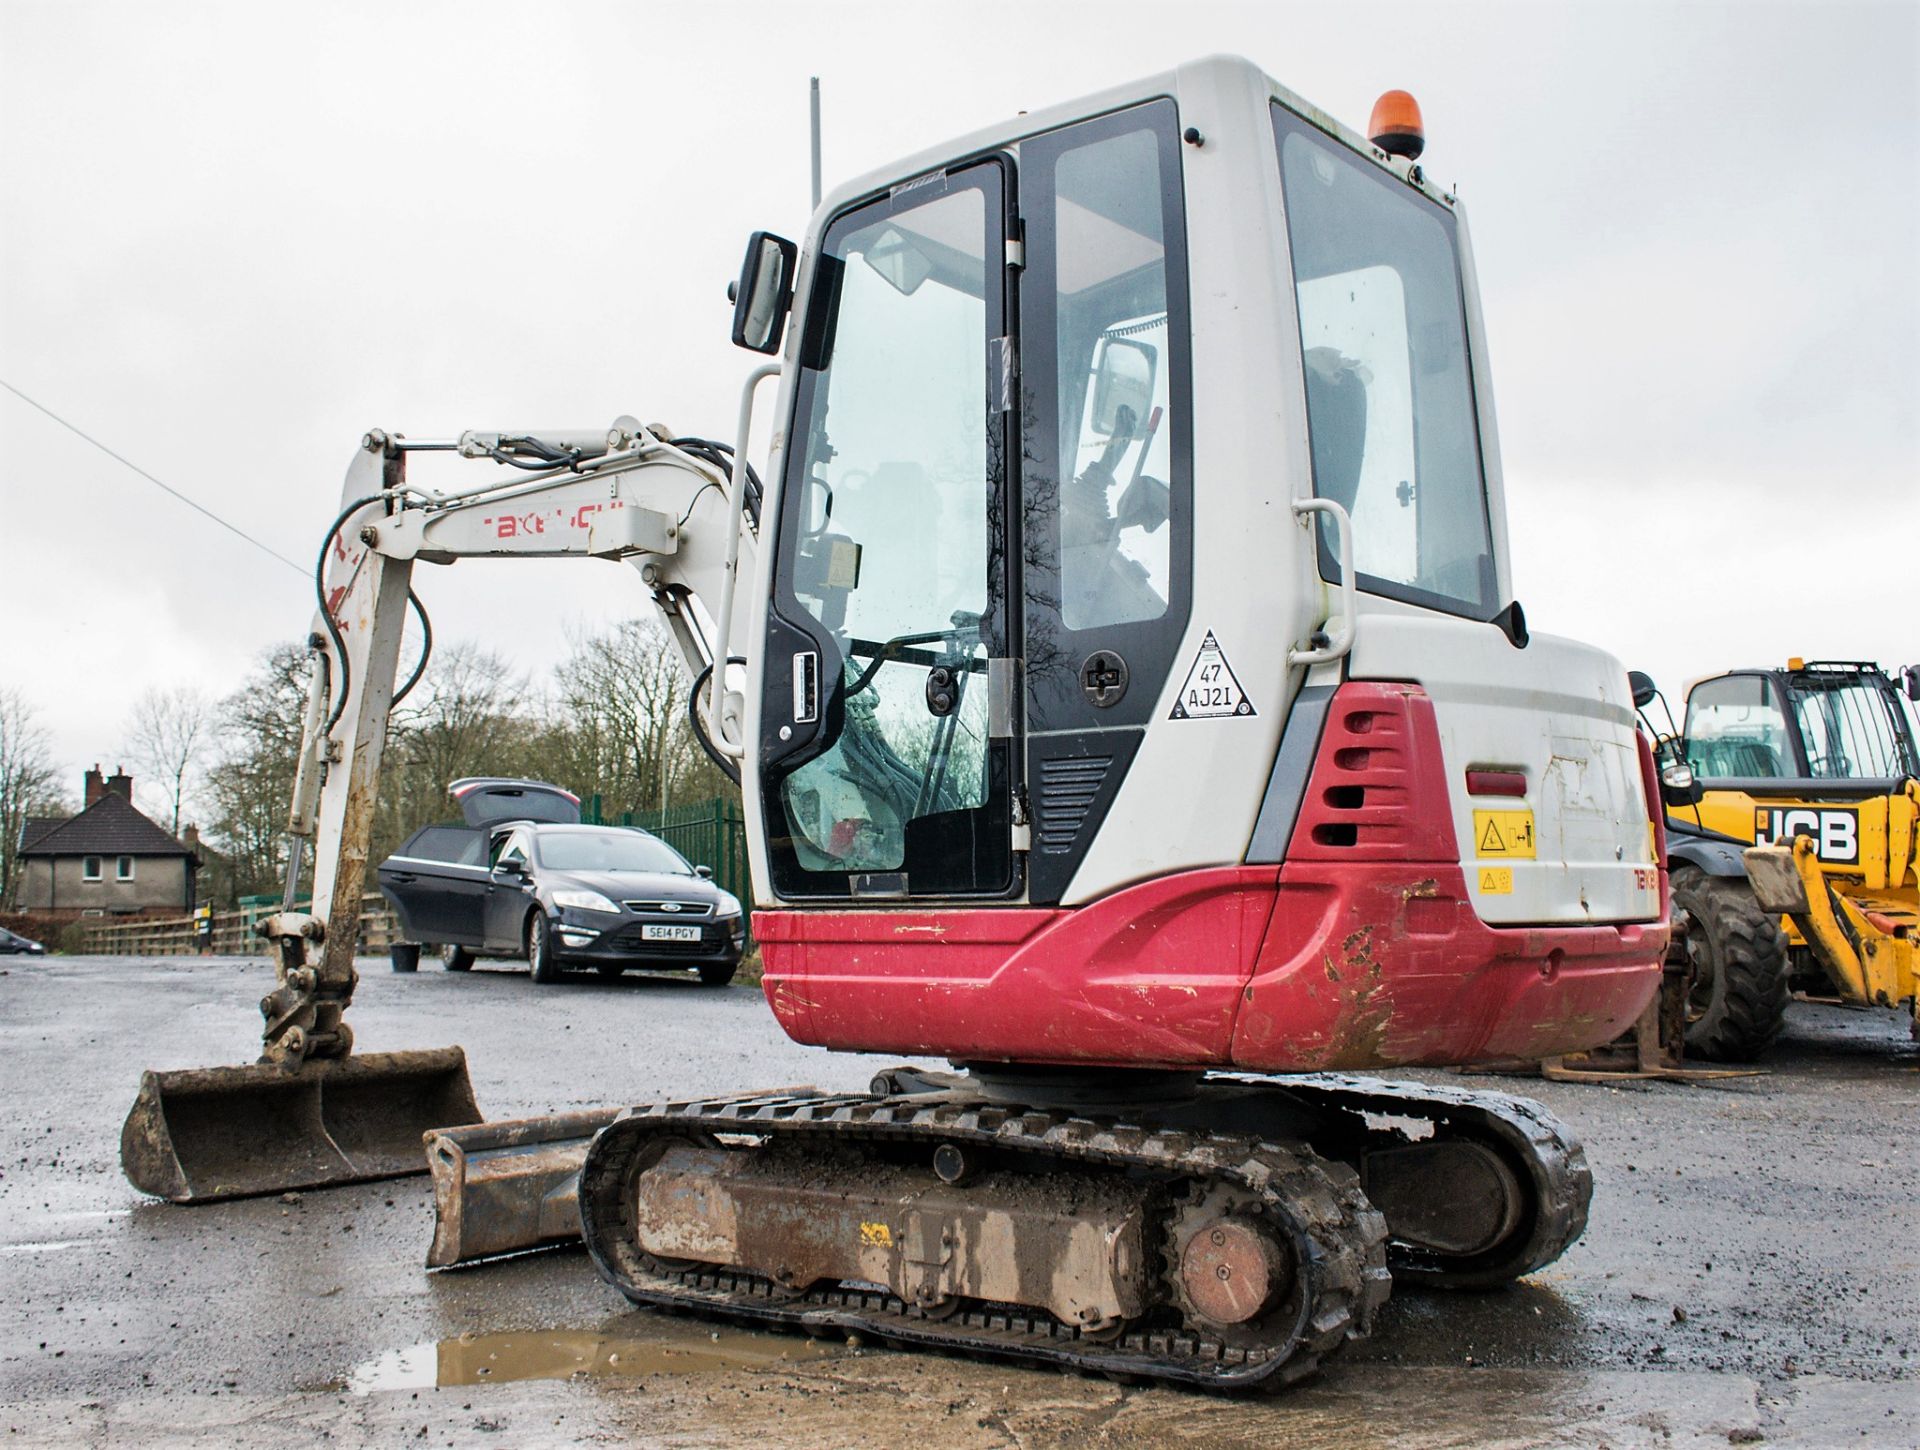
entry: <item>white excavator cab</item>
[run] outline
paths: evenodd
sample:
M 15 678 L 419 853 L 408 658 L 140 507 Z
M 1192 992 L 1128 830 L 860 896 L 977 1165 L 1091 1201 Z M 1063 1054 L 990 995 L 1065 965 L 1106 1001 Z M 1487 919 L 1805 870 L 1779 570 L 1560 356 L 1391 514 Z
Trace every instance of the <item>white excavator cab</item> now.
M 1294 932 L 1276 976 L 1278 939 L 1239 927 L 1290 894 L 1271 871 L 1195 894 L 1125 974 L 1153 979 L 1119 1034 L 1087 1025 L 1113 1061 L 1292 1067 L 1456 1060 L 1495 1045 L 1525 1053 L 1634 1015 L 1656 962 L 1663 902 L 1645 781 L 1623 671 L 1599 650 L 1527 632 L 1512 590 L 1490 379 L 1464 215 L 1418 164 L 1342 127 L 1240 60 L 1214 59 L 965 139 L 850 183 L 825 200 L 801 249 L 759 563 L 765 621 L 752 657 L 746 790 L 772 998 L 790 1032 L 825 1045 L 1028 1059 L 1084 1054 L 1039 1002 L 1083 996 L 1100 931 L 1052 943 L 985 916 L 1001 947 L 967 963 L 964 1009 L 915 1010 L 957 967 L 943 943 L 969 914 L 1020 905 L 1128 922 L 1170 883 L 1226 868 L 1284 867 L 1338 902 L 1326 921 L 1365 928 L 1387 998 L 1456 978 L 1437 1027 L 1430 998 L 1355 1039 L 1338 1014 L 1306 1031 L 1241 1007 L 1291 977 L 1325 933 Z M 1206 1029 L 1169 1040 L 1162 988 L 1205 1002 Z M 937 907 L 939 932 L 902 939 L 871 912 Z M 1547 995 L 1523 957 L 1556 953 L 1575 979 Z M 1394 886 L 1419 889 L 1415 928 L 1372 898 Z M 1519 927 L 1568 931 L 1535 953 L 1500 933 Z M 1465 1009 L 1491 981 L 1500 1012 Z

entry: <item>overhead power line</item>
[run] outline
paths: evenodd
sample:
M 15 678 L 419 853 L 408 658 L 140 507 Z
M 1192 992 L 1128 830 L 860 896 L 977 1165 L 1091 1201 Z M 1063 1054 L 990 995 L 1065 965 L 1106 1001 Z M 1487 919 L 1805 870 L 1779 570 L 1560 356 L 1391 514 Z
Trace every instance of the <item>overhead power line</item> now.
M 214 523 L 306 577 L 310 576 L 310 569 L 297 563 L 187 495 L 176 489 L 45 406 L 4 379 L 0 379 L 0 386 L 96 448 Z

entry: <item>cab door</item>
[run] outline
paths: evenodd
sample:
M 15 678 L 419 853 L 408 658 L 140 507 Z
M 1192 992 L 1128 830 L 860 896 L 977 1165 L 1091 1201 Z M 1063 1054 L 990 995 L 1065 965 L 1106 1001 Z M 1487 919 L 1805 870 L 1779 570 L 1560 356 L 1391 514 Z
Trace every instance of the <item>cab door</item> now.
M 1026 263 L 1019 290 L 1023 390 L 1021 503 L 1027 776 L 1032 828 L 1027 899 L 1050 904 L 1062 900 L 1128 770 L 1168 679 L 1187 626 L 1191 588 L 1191 336 L 1178 116 L 1172 100 L 1158 100 L 1025 140 L 1018 156 Z
M 836 217 L 826 228 L 804 319 L 762 678 L 760 761 L 772 882 L 779 896 L 897 900 L 962 896 L 1007 897 L 1017 890 L 1012 828 L 1016 782 L 1012 641 L 1017 638 L 1008 578 L 1018 532 L 1009 501 L 1014 357 L 1007 327 L 1009 163 L 995 157 L 914 180 Z

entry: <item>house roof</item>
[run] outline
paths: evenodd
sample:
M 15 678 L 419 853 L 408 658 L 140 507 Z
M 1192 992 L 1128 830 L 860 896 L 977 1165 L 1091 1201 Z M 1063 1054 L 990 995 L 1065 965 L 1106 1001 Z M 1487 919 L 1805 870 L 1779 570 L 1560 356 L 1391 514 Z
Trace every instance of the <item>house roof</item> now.
M 78 815 L 67 819 L 31 818 L 23 825 L 19 857 L 65 857 L 91 855 L 191 856 L 194 852 L 146 817 L 115 792 L 110 791 Z
M 23 821 L 19 843 L 22 849 L 28 848 L 49 831 L 66 823 L 69 817 L 28 817 Z

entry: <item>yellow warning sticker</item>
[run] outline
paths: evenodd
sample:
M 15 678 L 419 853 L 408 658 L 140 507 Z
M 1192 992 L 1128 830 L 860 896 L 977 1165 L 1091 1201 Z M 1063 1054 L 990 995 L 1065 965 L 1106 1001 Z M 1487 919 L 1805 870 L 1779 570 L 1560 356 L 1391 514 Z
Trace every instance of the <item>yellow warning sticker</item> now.
M 860 1227 L 860 1239 L 863 1246 L 875 1246 L 890 1247 L 893 1242 L 889 1225 L 879 1222 L 861 1222 Z
M 1513 890 L 1513 873 L 1511 868 L 1483 867 L 1478 870 L 1479 892 L 1486 895 L 1501 894 L 1511 894 Z
M 1533 812 L 1529 809 L 1512 810 L 1476 810 L 1472 813 L 1476 855 L 1482 857 L 1506 857 L 1532 859 L 1536 856 Z

